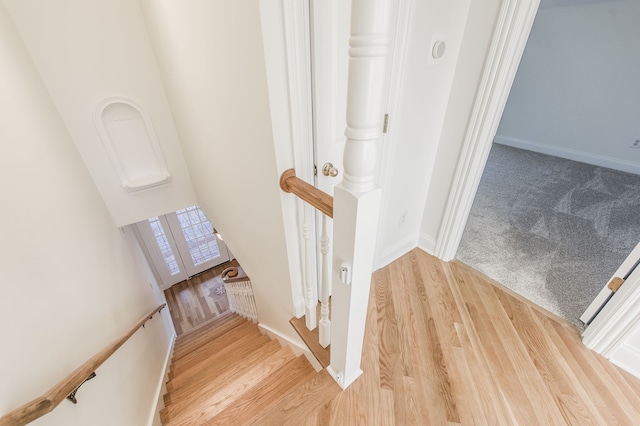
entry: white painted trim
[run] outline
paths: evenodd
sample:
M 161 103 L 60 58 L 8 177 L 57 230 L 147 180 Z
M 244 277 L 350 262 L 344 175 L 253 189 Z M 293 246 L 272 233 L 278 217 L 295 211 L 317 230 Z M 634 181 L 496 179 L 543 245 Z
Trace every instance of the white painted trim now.
M 426 234 L 420 233 L 418 241 L 418 247 L 429 254 L 434 255 L 436 246 L 436 238 Z
M 611 358 L 614 354 L 625 342 L 636 329 L 640 328 L 640 267 L 636 269 L 614 295 L 583 333 L 583 344 L 606 358 Z
M 312 138 L 309 39 L 308 0 L 301 1 L 293 0 L 260 0 L 260 8 L 266 69 L 277 162 L 280 172 L 293 167 L 300 179 L 313 183 L 312 152 Z M 281 192 L 281 204 L 285 226 L 285 233 L 294 316 L 299 317 L 304 314 L 303 261 L 301 257 L 302 225 L 302 205 L 294 196 Z
M 289 337 L 272 328 L 259 322 L 258 326 L 262 333 L 266 333 L 271 339 L 277 339 L 282 346 L 289 346 L 296 356 L 304 355 L 310 363 L 316 372 L 320 372 L 323 368 L 310 350 L 305 345 L 290 339 Z
M 455 257 L 482 173 L 522 55 L 537 11 L 540 0 L 505 0 L 498 19 L 489 53 L 471 117 L 467 129 L 453 184 L 439 231 L 434 252 L 436 256 L 444 260 L 450 260 Z
M 631 275 L 637 263 L 640 259 L 640 244 L 639 242 L 632 251 L 618 268 L 607 282 L 599 293 L 594 299 L 581 316 L 580 319 L 583 323 L 588 324 L 594 315 L 599 312 L 602 306 L 606 304 L 611 296 L 612 291 L 608 288 L 608 284 L 614 277 L 627 278 Z
M 416 236 L 410 236 L 400 241 L 391 247 L 385 249 L 383 253 L 379 262 L 375 263 L 375 269 L 380 269 L 386 266 L 418 246 L 418 242 Z
M 632 162 L 586 152 L 548 145 L 538 142 L 509 137 L 496 135 L 494 142 L 500 144 L 562 158 L 629 173 L 640 174 L 640 164 Z
M 156 398 L 156 405 L 152 409 L 149 420 L 149 425 L 161 425 L 160 416 L 160 411 L 165 408 L 164 401 L 164 396 L 167 392 L 166 388 L 166 384 L 169 380 L 168 376 L 175 346 L 176 335 L 173 331 L 165 357 L 163 375 L 161 375 L 157 384 L 155 392 Z
M 297 177 L 312 185 L 314 184 L 313 158 L 313 138 L 311 62 L 310 21 L 309 1 L 283 0 L 289 96 L 293 153 L 294 152 L 293 164 Z M 295 317 L 301 317 L 305 312 L 305 268 L 309 267 L 306 259 L 299 257 L 298 282 L 293 282 L 291 286 L 298 286 L 293 292 Z M 314 217 L 316 210 L 296 198 L 295 202 L 297 221 L 298 246 L 296 250 L 299 256 L 304 253 L 302 249 L 307 242 L 304 237 L 302 230 L 305 223 L 305 218 Z M 315 220 L 309 220 L 309 225 L 315 228 L 310 231 L 307 253 L 310 258 L 316 259 L 317 237 Z M 307 272 L 309 276 L 317 279 L 317 269 L 314 261 L 313 270 Z
M 614 364 L 633 375 L 636 377 L 640 378 L 640 351 L 624 343 L 615 353 L 610 360 Z

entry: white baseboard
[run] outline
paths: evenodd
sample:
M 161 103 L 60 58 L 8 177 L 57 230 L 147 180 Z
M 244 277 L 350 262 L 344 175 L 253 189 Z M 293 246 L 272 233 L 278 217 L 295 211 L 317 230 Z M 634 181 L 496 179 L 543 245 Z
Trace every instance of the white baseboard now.
M 618 348 L 610 359 L 611 362 L 626 371 L 638 378 L 640 378 L 640 351 L 624 343 L 620 348 Z
M 636 174 L 640 174 L 640 164 L 610 157 L 603 156 L 582 151 L 573 150 L 531 141 L 514 138 L 499 135 L 495 135 L 494 142 L 499 144 L 527 150 L 558 157 L 602 167 L 608 168 L 624 172 Z
M 265 333 L 272 339 L 276 338 L 282 346 L 289 346 L 293 351 L 296 356 L 304 355 L 310 363 L 316 372 L 320 372 L 323 368 L 310 350 L 303 344 L 298 343 L 274 329 L 263 324 L 259 323 L 258 326 L 261 332 Z
M 384 250 L 380 259 L 377 259 L 376 263 L 374 266 L 374 270 L 381 269 L 410 251 L 417 247 L 417 242 L 415 236 L 410 236 L 398 242 L 392 246 Z
M 434 255 L 435 251 L 436 243 L 436 238 L 425 234 L 420 232 L 418 243 L 418 247 L 429 254 Z
M 166 384 L 169 380 L 168 376 L 170 367 L 175 345 L 176 335 L 174 331 L 170 339 L 170 344 L 167 348 L 165 356 L 163 375 L 160 378 L 156 388 L 156 404 L 154 412 L 152 414 L 150 426 L 161 426 L 162 424 L 160 417 L 160 411 L 165 408 L 164 401 L 164 396 L 167 392 L 166 388 Z

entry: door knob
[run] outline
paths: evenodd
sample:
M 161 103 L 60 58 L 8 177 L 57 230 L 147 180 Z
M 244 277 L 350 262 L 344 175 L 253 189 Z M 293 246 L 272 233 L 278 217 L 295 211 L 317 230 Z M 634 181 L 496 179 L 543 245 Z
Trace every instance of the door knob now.
M 322 172 L 324 176 L 328 176 L 335 177 L 338 175 L 339 171 L 336 167 L 334 167 L 332 163 L 327 163 L 323 165 Z

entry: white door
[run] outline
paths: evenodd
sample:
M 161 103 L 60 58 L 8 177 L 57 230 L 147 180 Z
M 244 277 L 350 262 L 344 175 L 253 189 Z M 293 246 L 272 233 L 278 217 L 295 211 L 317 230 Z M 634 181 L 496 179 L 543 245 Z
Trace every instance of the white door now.
M 229 254 L 224 243 L 214 231 L 213 226 L 199 206 L 192 206 L 166 215 L 166 218 L 188 276 L 190 277 L 225 262 L 229 261 Z
M 348 57 L 351 8 L 351 0 L 312 0 L 311 18 L 312 22 L 312 74 L 314 113 L 314 156 L 317 169 L 316 187 L 333 196 L 333 187 L 342 180 L 342 166 L 345 138 L 348 65 Z M 321 172 L 324 164 L 332 164 L 338 174 L 334 176 L 326 176 Z
M 151 265 L 155 271 L 163 290 L 194 275 L 216 266 L 229 260 L 230 256 L 225 244 L 214 231 L 212 225 L 198 206 L 193 206 L 169 214 L 151 218 L 136 224 L 136 228 L 149 255 Z
M 640 263 L 640 243 L 639 243 L 614 274 L 607 284 L 603 288 L 594 300 L 585 311 L 579 319 L 587 325 L 589 325 L 602 309 L 606 303 L 610 300 L 624 282 L 633 272 Z
M 164 290 L 181 281 L 186 280 L 188 276 L 178 253 L 178 249 L 176 245 L 165 216 L 151 217 L 146 221 L 140 222 L 135 224 L 135 228 L 141 238 L 141 244 L 145 247 L 149 257 L 150 266 L 152 267 L 159 282 L 160 287 Z

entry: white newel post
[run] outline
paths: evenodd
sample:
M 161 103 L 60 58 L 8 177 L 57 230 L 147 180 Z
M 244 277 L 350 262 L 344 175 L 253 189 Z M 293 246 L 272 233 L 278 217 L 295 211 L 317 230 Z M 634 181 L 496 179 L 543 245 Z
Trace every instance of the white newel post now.
M 382 134 L 385 77 L 389 50 L 388 22 L 389 18 L 389 0 L 352 0 L 352 8 L 348 84 L 346 141 L 344 155 L 344 177 L 342 183 L 335 187 L 334 198 L 334 233 L 332 306 L 331 319 L 331 359 L 328 371 L 344 390 L 363 373 L 360 367 L 374 254 L 382 190 L 375 185 L 375 172 L 377 145 Z

